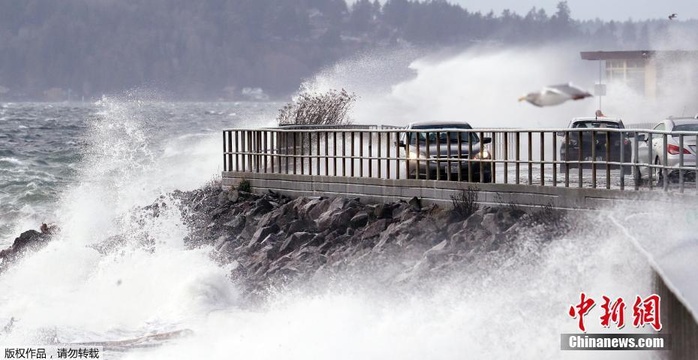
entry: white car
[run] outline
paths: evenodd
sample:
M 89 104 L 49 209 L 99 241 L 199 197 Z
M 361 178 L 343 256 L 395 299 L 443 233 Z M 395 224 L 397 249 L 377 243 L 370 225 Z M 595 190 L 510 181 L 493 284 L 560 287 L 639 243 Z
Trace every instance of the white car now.
M 652 130 L 659 131 L 668 131 L 672 133 L 666 136 L 667 141 L 665 145 L 663 134 L 639 134 L 637 138 L 638 143 L 637 160 L 638 164 L 653 164 L 659 167 L 638 166 L 639 172 L 634 167 L 633 174 L 636 182 L 640 183 L 649 178 L 656 179 L 658 185 L 663 185 L 665 175 L 671 181 L 679 180 L 680 168 L 684 168 L 683 174 L 684 180 L 695 181 L 696 173 L 696 138 L 698 134 L 698 118 L 671 117 L 658 123 Z M 662 171 L 662 165 L 666 171 Z

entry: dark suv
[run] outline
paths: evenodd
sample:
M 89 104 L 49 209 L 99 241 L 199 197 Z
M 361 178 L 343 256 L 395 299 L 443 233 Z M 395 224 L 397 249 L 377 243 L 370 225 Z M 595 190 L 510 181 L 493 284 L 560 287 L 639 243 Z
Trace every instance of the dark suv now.
M 630 139 L 633 134 L 617 131 L 604 131 L 608 129 L 626 129 L 621 119 L 602 117 L 584 117 L 572 119 L 568 128 L 576 130 L 557 133 L 562 138 L 559 153 L 560 161 L 568 162 L 560 165 L 560 171 L 564 172 L 568 167 L 575 167 L 579 165 L 579 161 L 586 161 L 631 162 L 632 156 L 632 147 Z M 629 164 L 626 170 L 630 170 Z M 620 167 L 616 165 L 612 167 Z
M 406 160 L 407 174 L 409 178 L 416 178 L 437 180 L 451 180 L 492 182 L 492 168 L 491 155 L 483 145 L 491 143 L 491 138 L 487 137 L 480 138 L 476 132 L 466 132 L 473 129 L 467 122 L 416 122 L 409 124 L 406 128 L 407 132 L 401 134 L 399 145 L 405 151 L 401 154 Z

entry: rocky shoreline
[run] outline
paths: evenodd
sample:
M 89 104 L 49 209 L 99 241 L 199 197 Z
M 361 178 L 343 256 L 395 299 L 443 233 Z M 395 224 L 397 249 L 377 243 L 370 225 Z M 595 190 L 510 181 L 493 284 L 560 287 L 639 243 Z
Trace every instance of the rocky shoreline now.
M 235 265 L 231 275 L 233 280 L 243 285 L 252 297 L 263 296 L 271 289 L 291 286 L 295 283 L 306 283 L 310 279 L 327 278 L 352 271 L 369 272 L 384 286 L 405 284 L 409 285 L 428 279 L 436 279 L 451 272 L 492 260 L 491 253 L 501 258 L 516 253 L 519 239 L 535 237 L 537 243 L 542 244 L 563 236 L 573 229 L 574 220 L 565 212 L 546 207 L 526 211 L 513 204 L 490 207 L 477 206 L 475 189 L 463 190 L 463 196 L 454 199 L 453 207 L 445 208 L 434 205 L 422 207 L 418 199 L 380 204 L 369 204 L 350 198 L 301 197 L 293 198 L 270 192 L 260 195 L 232 189 L 224 190 L 217 185 L 189 192 L 179 192 L 175 195 L 185 206 L 184 218 L 190 229 L 190 236 L 185 240 L 189 246 L 212 245 L 219 262 Z M 153 204 L 151 208 L 164 205 Z
M 463 190 L 463 196 L 454 199 L 453 207 L 421 206 L 419 199 L 381 204 L 367 204 L 355 198 L 298 197 L 293 198 L 270 192 L 259 195 L 234 189 L 224 190 L 216 183 L 187 193 L 178 191 L 138 210 L 146 216 L 157 217 L 163 209 L 176 203 L 181 207 L 184 222 L 190 231 L 184 243 L 191 248 L 211 246 L 214 259 L 231 267 L 231 279 L 242 286 L 249 299 L 263 298 L 270 290 L 306 283 L 308 279 L 330 278 L 334 275 L 354 271 L 370 272 L 382 285 L 412 284 L 492 260 L 491 253 L 500 258 L 515 254 L 522 238 L 535 238 L 537 243 L 543 245 L 570 232 L 575 222 L 566 212 L 545 207 L 525 211 L 514 204 L 502 204 L 498 206 L 477 206 L 475 189 Z M 0 271 L 5 270 L 22 252 L 36 250 L 51 240 L 51 234 L 30 230 L 18 237 L 13 246 L 0 252 Z M 130 240 L 124 235 L 109 238 L 94 248 L 104 253 Z

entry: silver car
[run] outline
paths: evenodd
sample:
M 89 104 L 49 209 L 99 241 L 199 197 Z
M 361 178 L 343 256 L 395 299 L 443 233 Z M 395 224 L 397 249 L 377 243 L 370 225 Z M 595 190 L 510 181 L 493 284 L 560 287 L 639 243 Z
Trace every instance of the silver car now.
M 633 174 L 636 182 L 640 183 L 650 178 L 655 179 L 659 185 L 663 185 L 665 176 L 671 181 L 679 180 L 680 168 L 683 168 L 684 180 L 695 181 L 696 171 L 696 136 L 698 136 L 698 118 L 679 118 L 671 117 L 658 123 L 652 130 L 659 131 L 667 131 L 672 133 L 666 136 L 666 145 L 664 141 L 664 133 L 638 134 L 637 163 L 642 164 L 651 164 L 655 167 L 641 166 L 633 169 Z
M 472 181 L 492 182 L 492 168 L 491 155 L 483 145 L 491 143 L 491 138 L 487 137 L 480 138 L 476 132 L 464 132 L 473 128 L 466 122 L 416 122 L 408 125 L 405 130 L 410 130 L 401 134 L 399 145 L 403 150 L 402 154 L 406 159 L 405 163 L 407 172 L 409 178 Z

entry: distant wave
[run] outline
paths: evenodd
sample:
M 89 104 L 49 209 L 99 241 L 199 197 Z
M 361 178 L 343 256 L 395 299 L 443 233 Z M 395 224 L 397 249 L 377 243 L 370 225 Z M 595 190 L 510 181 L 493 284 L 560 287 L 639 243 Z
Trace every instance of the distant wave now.
M 10 157 L 4 157 L 0 158 L 0 163 L 9 163 L 15 165 L 23 165 L 24 163 L 20 160 L 16 158 Z

